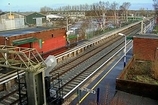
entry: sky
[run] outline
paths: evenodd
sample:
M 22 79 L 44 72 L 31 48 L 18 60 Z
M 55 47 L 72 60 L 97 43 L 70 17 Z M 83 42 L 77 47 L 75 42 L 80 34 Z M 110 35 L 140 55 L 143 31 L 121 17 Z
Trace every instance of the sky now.
M 59 6 L 73 5 L 88 4 L 99 3 L 97 2 L 102 1 L 107 2 L 105 1 L 110 1 L 110 3 L 114 2 L 114 1 L 120 5 L 124 2 L 130 2 L 131 4 L 130 9 L 135 10 L 140 10 L 138 9 L 142 8 L 150 10 L 153 10 L 153 0 L 0 0 L 0 10 L 5 11 L 13 11 L 22 12 L 31 11 L 35 11 L 39 12 L 41 7 L 48 6 L 46 7 L 54 8 L 61 7 Z

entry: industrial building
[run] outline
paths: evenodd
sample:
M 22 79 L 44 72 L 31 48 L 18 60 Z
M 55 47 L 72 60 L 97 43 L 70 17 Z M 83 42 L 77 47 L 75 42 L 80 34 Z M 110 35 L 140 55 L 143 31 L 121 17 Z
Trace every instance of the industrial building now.
M 11 12 L 7 12 L 9 13 L 1 13 L 0 16 L 0 31 L 9 30 L 16 29 L 25 28 L 29 26 L 43 26 L 44 24 L 45 22 L 46 24 L 46 16 L 42 14 L 37 12 L 19 13 Z
M 43 26 L 43 25 L 46 21 L 46 16 L 40 13 L 34 12 L 35 13 L 25 14 L 25 24 L 29 26 Z
M 24 23 L 25 19 L 24 15 L 22 15 L 17 13 L 13 13 L 9 12 L 11 13 L 1 13 L 0 16 L 0 31 L 7 30 L 15 29 L 24 28 L 25 26 L 25 21 Z
M 52 29 L 51 29 L 39 27 L 37 28 L 27 28 L 19 30 L 5 31 L 0 32 L 0 45 L 4 45 L 22 47 L 32 48 L 36 48 L 38 52 L 42 53 L 46 53 L 53 50 L 61 48 L 66 46 L 66 31 L 64 28 Z

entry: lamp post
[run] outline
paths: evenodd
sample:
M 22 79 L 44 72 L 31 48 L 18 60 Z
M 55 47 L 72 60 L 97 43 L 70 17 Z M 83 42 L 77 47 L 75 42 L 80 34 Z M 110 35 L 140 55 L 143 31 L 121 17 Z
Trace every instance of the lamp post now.
M 126 65 L 126 35 L 121 33 L 117 33 L 119 34 L 117 35 L 124 36 L 125 43 L 124 48 L 124 68 Z
M 143 30 L 143 34 L 147 33 L 146 32 L 146 27 L 147 27 L 145 23 L 143 23 L 143 28 L 144 26 Z
M 11 3 L 8 3 L 9 7 L 10 11 L 9 9 L 10 12 L 9 13 L 10 25 L 10 29 L 14 28 L 12 26 L 12 19 L 13 19 L 11 11 Z
M 73 24 L 69 24 L 69 19 L 70 18 L 66 17 L 66 31 L 70 30 L 69 29 L 69 26 Z
M 68 17 L 66 17 L 66 31 L 70 30 L 69 29 L 68 21 Z

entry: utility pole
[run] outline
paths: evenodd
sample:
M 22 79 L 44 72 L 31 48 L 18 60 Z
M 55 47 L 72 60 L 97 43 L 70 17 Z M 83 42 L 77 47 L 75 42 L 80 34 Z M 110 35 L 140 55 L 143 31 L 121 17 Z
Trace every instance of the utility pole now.
M 11 7 L 10 3 L 8 3 L 10 11 L 9 9 L 10 12 L 9 13 L 10 25 L 11 30 L 12 28 L 12 16 L 11 11 Z
M 66 30 L 68 31 L 69 30 L 69 26 L 68 17 L 66 17 Z
M 105 17 L 105 13 L 103 13 L 103 27 L 105 27 L 105 21 L 106 21 Z
M 10 16 L 11 18 L 11 8 L 10 3 L 7 4 L 9 5 Z
M 141 26 L 141 34 L 143 34 L 143 24 L 144 24 L 142 19 Z

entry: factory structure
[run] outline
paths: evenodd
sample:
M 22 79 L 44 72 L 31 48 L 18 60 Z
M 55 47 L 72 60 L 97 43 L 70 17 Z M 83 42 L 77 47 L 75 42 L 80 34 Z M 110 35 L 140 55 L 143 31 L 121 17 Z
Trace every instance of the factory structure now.
M 36 28 L 31 28 L 28 30 L 25 29 L 21 30 L 16 30 L 9 32 L 0 32 L 0 44 L 3 45 L 13 46 L 22 47 L 32 48 L 36 48 L 38 52 L 45 53 L 50 52 L 48 51 L 54 50 L 63 47 L 67 46 L 66 45 L 66 35 L 65 37 L 66 30 L 62 28 L 60 29 L 52 29 Z M 31 31 L 32 30 L 34 31 Z
M 50 15 L 44 15 L 40 13 L 35 12 L 33 13 L 13 13 L 9 12 L 11 13 L 1 13 L 0 16 L 0 45 L 14 46 L 21 47 L 33 48 L 37 49 L 38 52 L 43 54 L 48 53 L 51 51 L 59 49 L 65 47 L 73 45 L 76 45 L 77 42 L 85 39 L 85 36 L 81 36 L 78 34 L 76 34 L 72 36 L 66 34 L 67 30 L 66 31 L 66 26 L 60 27 L 48 27 L 47 28 L 46 23 L 53 19 L 55 21 L 60 21 L 60 19 L 64 19 L 64 17 L 55 15 L 48 14 Z M 66 20 L 63 21 L 65 21 L 66 24 Z

